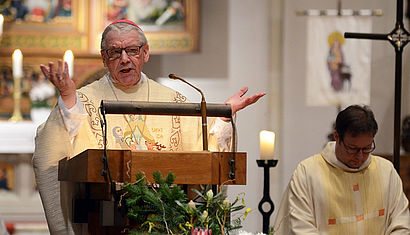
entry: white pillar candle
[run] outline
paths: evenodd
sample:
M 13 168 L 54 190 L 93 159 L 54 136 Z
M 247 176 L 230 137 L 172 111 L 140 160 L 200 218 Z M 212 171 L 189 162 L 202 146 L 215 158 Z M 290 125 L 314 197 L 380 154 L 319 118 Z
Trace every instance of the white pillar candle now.
M 271 131 L 262 130 L 260 133 L 260 154 L 261 160 L 273 160 L 274 158 L 274 151 L 275 137 L 275 133 Z
M 64 62 L 67 62 L 68 66 L 69 77 L 72 78 L 73 78 L 74 70 L 73 71 L 74 63 L 74 59 L 73 52 L 71 50 L 67 50 L 64 55 L 64 59 L 63 57 Z
M 20 49 L 16 49 L 13 53 L 12 57 L 13 71 L 13 77 L 16 78 L 22 78 L 23 74 L 22 64 L 23 58 L 23 57 L 22 53 Z
M 3 32 L 3 28 L 4 18 L 2 14 L 0 14 L 0 36 L 1 36 Z

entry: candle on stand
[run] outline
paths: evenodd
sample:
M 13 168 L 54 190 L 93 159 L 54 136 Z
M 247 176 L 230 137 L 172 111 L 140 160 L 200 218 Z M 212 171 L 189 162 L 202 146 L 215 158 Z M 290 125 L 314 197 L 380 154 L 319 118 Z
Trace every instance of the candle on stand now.
M 0 15 L 0 37 L 3 33 L 3 29 L 4 17 L 1 13 Z
M 260 133 L 260 154 L 261 160 L 273 160 L 274 158 L 274 151 L 275 137 L 275 133 L 271 131 L 262 130 Z
M 14 108 L 12 116 L 9 120 L 10 121 L 14 122 L 18 122 L 23 120 L 20 108 L 21 94 L 21 80 L 23 76 L 23 57 L 22 53 L 20 49 L 16 49 L 13 53 L 12 58 L 12 70 L 14 86 L 13 87 L 13 94 Z
M 16 78 L 22 78 L 23 73 L 22 64 L 23 57 L 22 53 L 20 49 L 16 49 L 13 53 L 12 57 L 13 71 L 13 77 Z
M 67 50 L 66 52 L 65 50 L 64 59 L 63 57 L 64 62 L 67 62 L 68 66 L 69 77 L 72 78 L 73 78 L 74 70 L 73 72 L 74 63 L 74 59 L 73 52 L 71 50 Z
M 271 199 L 270 194 L 270 175 L 269 171 L 271 167 L 275 167 L 279 161 L 274 159 L 274 155 L 275 133 L 271 131 L 262 130 L 260 133 L 260 154 L 261 158 L 260 160 L 256 160 L 258 167 L 264 167 L 264 172 L 263 176 L 264 180 L 263 185 L 263 196 L 261 200 L 258 205 L 258 209 L 261 213 L 263 218 L 263 222 L 262 226 L 264 234 L 268 234 L 270 226 L 270 217 L 274 210 L 274 204 Z

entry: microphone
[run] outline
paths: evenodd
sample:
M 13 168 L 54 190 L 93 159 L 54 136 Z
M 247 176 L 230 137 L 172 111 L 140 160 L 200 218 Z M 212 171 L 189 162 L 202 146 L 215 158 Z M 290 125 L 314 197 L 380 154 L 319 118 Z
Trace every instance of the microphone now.
M 203 149 L 204 151 L 208 151 L 207 126 L 207 121 L 206 104 L 205 97 L 202 91 L 198 88 L 194 86 L 193 85 L 182 78 L 174 74 L 169 74 L 169 78 L 176 80 L 179 80 L 187 84 L 197 90 L 201 95 L 201 111 L 202 127 L 203 145 Z

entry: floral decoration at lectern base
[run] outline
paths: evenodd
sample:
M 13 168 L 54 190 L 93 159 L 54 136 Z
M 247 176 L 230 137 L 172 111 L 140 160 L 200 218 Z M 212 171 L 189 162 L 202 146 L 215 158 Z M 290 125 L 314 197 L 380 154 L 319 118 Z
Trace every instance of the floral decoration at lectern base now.
M 242 223 L 251 209 L 247 208 L 244 212 L 240 212 L 246 206 L 242 197 L 238 196 L 231 204 L 223 191 L 220 192 L 215 195 L 211 190 L 206 191 L 203 187 L 201 193 L 197 190 L 192 190 L 198 195 L 195 199 L 188 202 L 188 198 L 186 194 L 179 186 L 174 184 L 175 176 L 170 172 L 164 179 L 160 172 L 155 172 L 154 175 L 155 184 L 150 184 L 142 173 L 136 175 L 136 182 L 132 184 L 127 184 L 123 187 L 124 193 L 122 196 L 125 200 L 128 211 L 127 215 L 130 223 L 129 234 L 153 233 L 156 234 L 187 234 L 203 232 L 207 234 L 228 234 L 232 231 L 242 227 Z

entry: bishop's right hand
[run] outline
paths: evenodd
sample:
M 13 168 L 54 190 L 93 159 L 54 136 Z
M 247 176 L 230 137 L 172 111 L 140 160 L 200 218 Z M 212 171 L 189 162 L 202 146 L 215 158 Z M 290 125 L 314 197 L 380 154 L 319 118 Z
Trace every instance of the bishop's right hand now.
M 60 58 L 58 61 L 58 66 L 57 70 L 56 70 L 53 62 L 49 62 L 48 66 L 41 64 L 40 66 L 41 70 L 44 75 L 58 90 L 62 99 L 64 102 L 65 106 L 69 109 L 76 104 L 76 91 L 77 83 L 76 79 L 70 79 L 68 71 L 68 66 L 67 62 L 64 62 L 64 70 L 63 67 L 63 62 Z

